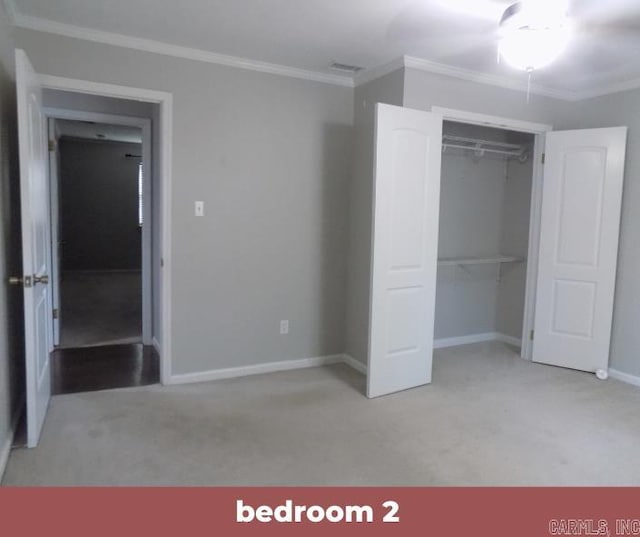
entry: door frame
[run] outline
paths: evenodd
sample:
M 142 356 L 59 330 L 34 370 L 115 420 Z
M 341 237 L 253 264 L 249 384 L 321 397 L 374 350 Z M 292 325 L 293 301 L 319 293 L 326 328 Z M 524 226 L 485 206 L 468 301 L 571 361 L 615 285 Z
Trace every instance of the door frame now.
M 142 129 L 142 160 L 143 170 L 151 170 L 151 174 L 146 176 L 143 185 L 143 221 L 147 224 L 142 226 L 142 265 L 142 337 L 144 346 L 153 344 L 152 311 L 153 304 L 152 285 L 152 198 L 153 194 L 152 187 L 153 180 L 145 180 L 153 177 L 155 171 L 152 166 L 151 149 L 151 120 L 147 118 L 98 113 L 69 109 L 64 109 L 44 106 L 44 113 L 48 121 L 62 119 L 62 120 L 89 121 L 97 123 L 136 127 Z M 55 218 L 59 211 L 54 212 L 55 204 L 59 204 L 59 190 L 57 188 L 58 198 L 54 199 L 53 188 L 51 194 L 52 213 L 51 211 L 52 227 L 57 226 L 59 222 Z M 54 292 L 59 293 L 59 279 L 53 280 Z M 52 252 L 56 245 L 52 244 Z
M 160 196 L 161 202 L 160 227 L 160 266 L 157 271 L 160 282 L 161 297 L 154 297 L 160 304 L 160 334 L 153 334 L 153 344 L 157 345 L 160 358 L 160 375 L 162 384 L 167 386 L 170 382 L 172 369 L 172 317 L 171 313 L 172 285 L 171 215 L 172 211 L 171 193 L 172 189 L 172 141 L 173 119 L 173 97 L 171 93 L 161 91 L 40 74 L 40 81 L 43 89 L 57 90 L 89 95 L 146 102 L 159 105 L 159 143 L 155 146 L 159 148 L 158 169 L 153 169 L 159 191 L 154 192 L 154 196 Z M 146 144 L 146 150 L 150 152 L 150 144 Z
M 431 111 L 442 115 L 444 120 L 526 133 L 534 135 L 533 166 L 531 201 L 529 224 L 529 239 L 526 266 L 525 300 L 521 341 L 521 357 L 528 360 L 532 359 L 535 312 L 541 224 L 543 176 L 544 170 L 543 161 L 545 141 L 545 134 L 553 130 L 553 126 L 549 124 L 538 123 L 436 106 L 432 106 Z

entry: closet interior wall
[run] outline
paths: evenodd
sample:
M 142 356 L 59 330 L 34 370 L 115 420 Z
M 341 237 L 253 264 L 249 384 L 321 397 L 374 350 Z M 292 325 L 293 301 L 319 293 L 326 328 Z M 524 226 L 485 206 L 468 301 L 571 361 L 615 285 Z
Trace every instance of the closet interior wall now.
M 446 121 L 443 130 L 445 135 L 522 145 L 530 155 L 525 161 L 488 152 L 480 156 L 472 150 L 445 147 L 442 158 L 439 246 L 438 258 L 448 260 L 447 264 L 439 263 L 436 300 L 435 340 L 495 334 L 500 334 L 521 340 L 526 281 L 526 260 L 528 244 L 533 166 L 532 162 L 533 136 L 501 130 Z M 519 262 L 477 264 L 455 263 L 449 261 L 464 258 L 491 258 L 500 255 L 510 256 L 523 260 Z

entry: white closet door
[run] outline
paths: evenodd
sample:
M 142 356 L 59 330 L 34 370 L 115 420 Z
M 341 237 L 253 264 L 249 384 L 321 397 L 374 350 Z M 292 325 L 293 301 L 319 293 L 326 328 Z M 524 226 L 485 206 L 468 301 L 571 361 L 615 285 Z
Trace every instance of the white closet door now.
M 439 202 L 441 162 L 442 117 L 435 114 L 382 104 L 378 104 L 376 111 L 373 228 L 373 241 L 367 397 L 375 397 L 426 384 L 431 381 L 439 216 Z
M 614 295 L 627 128 L 620 127 L 548 133 L 546 141 L 539 265 L 536 306 L 533 361 L 585 371 L 594 372 L 608 369 L 610 340 Z

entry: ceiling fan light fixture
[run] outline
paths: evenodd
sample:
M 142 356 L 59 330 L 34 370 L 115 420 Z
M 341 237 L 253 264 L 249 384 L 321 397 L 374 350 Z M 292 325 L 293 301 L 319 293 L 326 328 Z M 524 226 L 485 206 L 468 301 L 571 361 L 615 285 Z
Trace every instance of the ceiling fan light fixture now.
M 500 22 L 499 29 L 500 38 L 499 43 L 499 55 L 512 67 L 529 72 L 542 68 L 552 63 L 564 52 L 572 37 L 572 26 L 565 9 L 560 2 L 547 2 L 538 0 L 538 2 L 518 2 L 507 8 Z

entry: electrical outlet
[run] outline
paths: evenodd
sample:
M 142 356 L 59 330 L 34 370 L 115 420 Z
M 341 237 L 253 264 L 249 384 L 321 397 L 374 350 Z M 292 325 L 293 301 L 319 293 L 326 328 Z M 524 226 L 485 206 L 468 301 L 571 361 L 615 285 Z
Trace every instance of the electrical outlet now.
M 200 217 L 204 216 L 204 202 L 202 201 L 196 201 L 195 204 L 195 215 L 196 217 Z
M 281 320 L 280 323 L 280 333 L 281 335 L 285 335 L 289 333 L 289 321 L 287 320 Z

